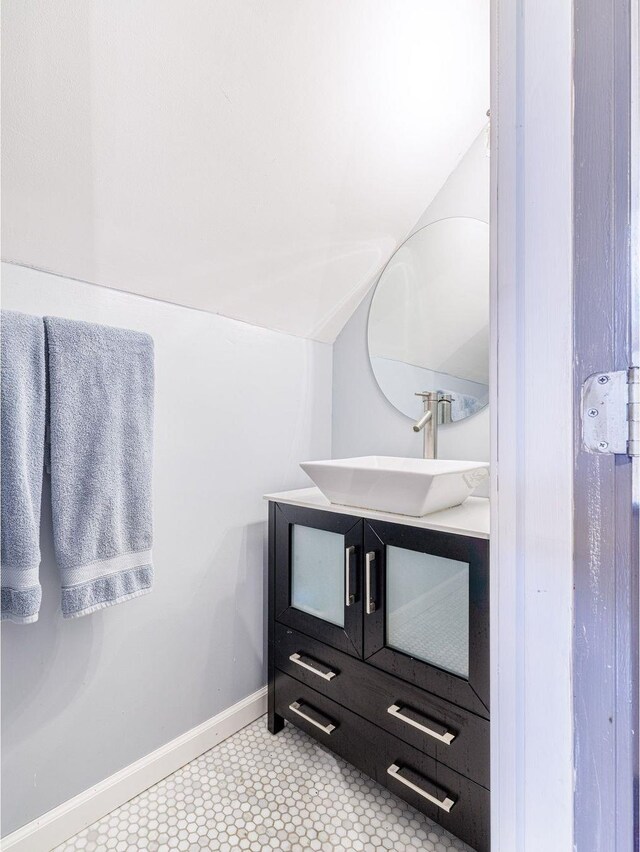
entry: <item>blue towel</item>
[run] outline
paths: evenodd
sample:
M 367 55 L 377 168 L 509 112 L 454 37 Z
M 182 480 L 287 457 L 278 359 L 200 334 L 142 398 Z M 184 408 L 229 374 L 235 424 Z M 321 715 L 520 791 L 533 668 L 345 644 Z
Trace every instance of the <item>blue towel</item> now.
M 2 572 L 1 617 L 21 624 L 37 621 L 41 600 L 41 590 L 38 573 L 40 560 L 39 533 L 45 433 L 46 389 L 44 328 L 41 318 L 10 311 L 1 311 L 1 411 L 0 416 L 1 438 L 1 566 Z
M 80 616 L 149 592 L 153 584 L 151 479 L 152 475 L 153 392 L 154 376 L 152 338 L 144 333 L 45 316 L 48 356 L 50 407 L 49 419 L 52 509 L 55 551 L 62 578 L 62 611 L 65 618 Z

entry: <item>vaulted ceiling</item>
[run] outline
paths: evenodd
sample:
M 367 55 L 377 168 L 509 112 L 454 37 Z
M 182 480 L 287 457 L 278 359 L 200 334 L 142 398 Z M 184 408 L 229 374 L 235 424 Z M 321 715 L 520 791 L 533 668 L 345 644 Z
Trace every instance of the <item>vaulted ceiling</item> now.
M 3 13 L 3 254 L 5 259 L 106 286 L 206 310 L 302 336 L 332 342 L 397 244 L 403 239 L 482 128 L 489 99 L 489 0 L 206 0 L 87 0 L 83 3 L 5 0 Z

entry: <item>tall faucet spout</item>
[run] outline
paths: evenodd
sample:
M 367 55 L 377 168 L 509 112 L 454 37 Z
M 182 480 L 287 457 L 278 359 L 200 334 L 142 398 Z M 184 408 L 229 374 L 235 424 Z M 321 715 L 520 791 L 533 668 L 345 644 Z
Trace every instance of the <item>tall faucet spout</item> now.
M 433 416 L 433 412 L 429 409 L 412 427 L 414 432 L 420 432 L 426 425 Z
M 438 392 L 423 391 L 415 395 L 422 397 L 424 405 L 424 414 L 413 426 L 414 432 L 418 432 L 423 431 L 423 457 L 433 459 L 437 458 Z

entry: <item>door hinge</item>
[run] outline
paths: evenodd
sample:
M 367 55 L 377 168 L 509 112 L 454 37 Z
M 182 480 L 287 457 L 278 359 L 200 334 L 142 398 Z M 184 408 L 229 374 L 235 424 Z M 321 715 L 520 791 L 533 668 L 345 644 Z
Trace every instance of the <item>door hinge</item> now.
M 582 434 L 584 447 L 590 452 L 604 454 L 621 454 L 636 457 L 640 456 L 640 367 L 632 367 L 628 370 L 593 374 L 586 379 L 582 388 Z

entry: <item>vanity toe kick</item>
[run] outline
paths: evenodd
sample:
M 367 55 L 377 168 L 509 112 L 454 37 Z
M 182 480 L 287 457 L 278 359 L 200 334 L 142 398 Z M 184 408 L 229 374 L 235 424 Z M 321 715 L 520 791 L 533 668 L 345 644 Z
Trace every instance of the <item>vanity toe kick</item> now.
M 480 852 L 489 852 L 489 791 L 485 788 L 357 714 L 299 680 L 277 670 L 275 674 L 275 707 L 277 713 L 329 748 Z M 304 662 L 310 659 L 312 667 L 316 661 L 307 655 Z

